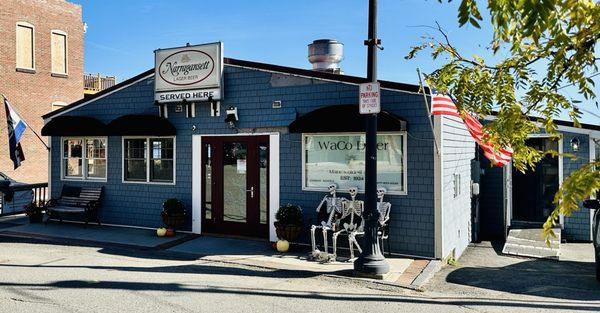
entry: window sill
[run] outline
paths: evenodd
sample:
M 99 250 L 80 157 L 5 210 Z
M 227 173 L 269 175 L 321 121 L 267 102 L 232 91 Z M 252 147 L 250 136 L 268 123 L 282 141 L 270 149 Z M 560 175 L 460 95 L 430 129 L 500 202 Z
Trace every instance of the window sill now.
M 68 75 L 67 74 L 55 73 L 51 73 L 52 78 L 53 77 L 62 78 L 68 78 Z
M 31 74 L 35 74 L 36 72 L 36 70 L 35 69 L 21 68 L 16 68 L 16 71 L 19 72 Z

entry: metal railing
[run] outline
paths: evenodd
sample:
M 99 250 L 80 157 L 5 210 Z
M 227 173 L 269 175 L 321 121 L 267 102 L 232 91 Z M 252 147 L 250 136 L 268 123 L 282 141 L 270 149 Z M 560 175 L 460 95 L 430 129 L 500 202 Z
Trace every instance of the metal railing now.
M 84 93 L 89 94 L 93 94 L 116 85 L 116 77 L 112 76 L 103 76 L 100 74 L 84 74 Z
M 24 206 L 32 202 L 42 206 L 50 197 L 48 190 L 48 183 L 36 183 L 34 184 L 21 184 L 10 186 L 5 189 L 0 191 L 0 216 L 5 215 L 19 214 L 24 212 Z

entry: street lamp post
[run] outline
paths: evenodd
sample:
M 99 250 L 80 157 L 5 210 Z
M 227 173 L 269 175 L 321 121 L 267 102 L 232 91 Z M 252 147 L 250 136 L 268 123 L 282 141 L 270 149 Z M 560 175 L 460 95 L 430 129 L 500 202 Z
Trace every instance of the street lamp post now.
M 365 209 L 364 213 L 365 223 L 364 248 L 361 254 L 354 263 L 354 270 L 359 275 L 382 275 L 389 272 L 389 266 L 382 253 L 377 238 L 378 221 L 377 198 L 376 194 L 377 186 L 377 152 L 376 148 L 377 140 L 377 113 L 366 115 L 366 136 L 365 159 Z M 371 82 L 377 82 L 377 50 L 380 42 L 377 38 L 377 0 L 369 0 L 369 14 L 368 39 L 364 43 L 368 46 L 367 79 Z

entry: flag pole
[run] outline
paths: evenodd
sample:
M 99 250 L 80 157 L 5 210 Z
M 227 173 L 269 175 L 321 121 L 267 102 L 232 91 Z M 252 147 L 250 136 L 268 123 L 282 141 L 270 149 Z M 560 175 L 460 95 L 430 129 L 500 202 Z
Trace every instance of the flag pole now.
M 419 85 L 421 90 L 423 94 L 425 107 L 427 112 L 428 119 L 432 132 L 434 139 L 434 144 L 438 155 L 440 154 L 440 150 L 438 146 L 438 142 L 435 131 L 433 123 L 430 116 L 431 116 L 431 112 L 428 101 L 427 97 L 422 80 L 421 73 L 419 69 L 419 68 L 416 69 L 419 79 Z
M 27 126 L 36 136 L 49 152 L 50 148 L 47 144 L 46 144 L 38 133 L 25 121 L 25 123 Z M 3 102 L 7 100 L 7 97 L 3 94 L 1 94 Z M 18 112 L 17 113 L 18 115 Z

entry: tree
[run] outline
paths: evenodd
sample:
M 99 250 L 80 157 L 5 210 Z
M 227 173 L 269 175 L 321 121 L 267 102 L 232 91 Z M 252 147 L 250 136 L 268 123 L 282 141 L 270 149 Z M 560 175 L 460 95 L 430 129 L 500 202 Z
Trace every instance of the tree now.
M 559 137 L 555 120 L 564 110 L 578 127 L 581 114 L 579 107 L 581 99 L 570 99 L 564 92 L 566 87 L 576 88 L 583 99 L 598 106 L 593 77 L 598 76 L 598 57 L 596 53 L 600 36 L 600 5 L 590 0 L 488 0 L 487 7 L 493 32 L 488 49 L 496 62 L 488 62 L 481 56 L 466 57 L 456 48 L 440 25 L 436 23 L 437 36 L 430 36 L 410 51 L 406 58 L 411 59 L 422 50 L 430 48 L 432 59 L 444 59 L 444 65 L 425 77 L 428 85 L 440 91 L 452 94 L 461 113 L 472 112 L 480 116 L 496 115 L 496 119 L 485 125 L 484 132 L 488 140 L 495 146 L 509 147 L 513 148 L 513 166 L 521 171 L 531 168 L 547 154 L 558 155 L 558 151 L 541 151 L 527 146 L 525 142 L 529 134 L 537 132 L 542 128 L 552 136 Z M 560 214 L 569 216 L 579 208 L 579 202 L 600 190 L 600 159 L 577 170 L 564 180 L 554 199 L 556 207 L 544 224 L 544 234 L 546 239 L 554 235 L 552 228 L 557 222 Z M 461 0 L 458 11 L 458 22 L 461 27 L 469 24 L 477 28 L 484 22 L 479 5 L 475 0 Z M 531 115 L 538 116 L 537 122 L 531 119 Z

